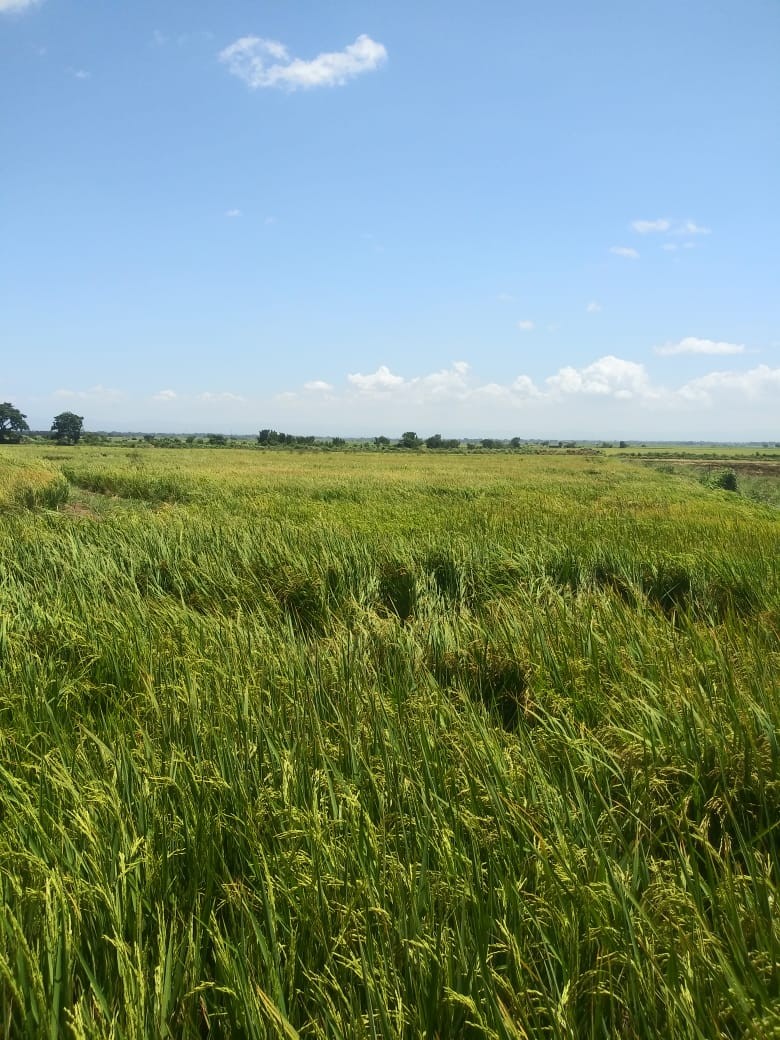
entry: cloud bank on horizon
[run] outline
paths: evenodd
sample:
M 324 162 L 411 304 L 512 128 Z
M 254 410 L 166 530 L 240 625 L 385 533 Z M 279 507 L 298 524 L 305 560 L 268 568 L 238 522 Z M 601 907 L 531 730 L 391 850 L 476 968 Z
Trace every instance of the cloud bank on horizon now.
M 51 397 L 92 405 L 91 427 L 120 429 L 122 424 L 99 422 L 99 415 L 117 417 L 123 406 L 137 414 L 147 407 L 153 430 L 175 432 L 218 430 L 245 434 L 267 424 L 291 428 L 291 432 L 354 435 L 393 434 L 399 426 L 450 435 L 559 436 L 586 439 L 613 437 L 700 440 L 732 439 L 741 428 L 747 431 L 742 439 L 763 440 L 776 438 L 776 405 L 780 397 L 780 368 L 761 363 L 747 370 L 719 369 L 670 385 L 654 378 L 645 364 L 608 354 L 580 367 L 568 364 L 540 380 L 523 373 L 505 382 L 480 380 L 469 363 L 459 359 L 443 369 L 406 377 L 382 363 L 373 372 L 348 372 L 339 384 L 318 377 L 271 397 L 230 391 L 181 392 L 169 387 L 147 395 L 144 403 L 115 389 L 97 386 L 82 391 L 59 388 Z M 704 346 L 692 353 L 740 354 L 744 345 L 688 338 L 664 355 L 687 353 L 691 344 Z

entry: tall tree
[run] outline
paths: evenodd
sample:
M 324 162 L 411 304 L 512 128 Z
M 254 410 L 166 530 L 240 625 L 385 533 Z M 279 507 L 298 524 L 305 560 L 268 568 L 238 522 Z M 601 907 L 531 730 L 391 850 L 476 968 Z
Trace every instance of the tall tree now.
M 0 443 L 17 443 L 21 438 L 21 433 L 30 429 L 26 421 L 26 416 L 9 402 L 5 402 L 0 405 Z
M 72 412 L 66 411 L 54 417 L 51 430 L 59 444 L 76 444 L 80 439 L 83 428 L 83 417 L 79 416 Z

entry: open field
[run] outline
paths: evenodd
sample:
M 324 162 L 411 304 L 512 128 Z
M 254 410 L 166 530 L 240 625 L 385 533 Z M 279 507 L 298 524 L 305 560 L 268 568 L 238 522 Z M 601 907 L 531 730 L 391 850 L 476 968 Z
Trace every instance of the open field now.
M 780 512 L 740 496 L 618 457 L 380 454 L 23 447 L 0 451 L 0 1038 L 208 1037 L 780 1038 L 780 641 Z

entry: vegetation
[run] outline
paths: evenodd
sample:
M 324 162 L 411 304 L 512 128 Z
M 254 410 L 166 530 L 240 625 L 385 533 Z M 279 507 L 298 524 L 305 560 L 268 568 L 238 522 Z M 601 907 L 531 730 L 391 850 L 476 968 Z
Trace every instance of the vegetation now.
M 17 442 L 21 439 L 21 434 L 29 429 L 25 415 L 10 402 L 0 403 L 0 443 Z
M 586 456 L 425 452 L 152 451 L 140 446 L 0 449 L 0 1036 L 7 1038 L 233 1037 L 768 1038 L 780 1036 L 780 761 L 778 513 L 733 493 L 620 459 Z
M 65 411 L 55 416 L 52 424 L 51 431 L 54 434 L 57 441 L 62 444 L 77 444 L 81 437 L 83 428 L 83 417 L 69 411 Z

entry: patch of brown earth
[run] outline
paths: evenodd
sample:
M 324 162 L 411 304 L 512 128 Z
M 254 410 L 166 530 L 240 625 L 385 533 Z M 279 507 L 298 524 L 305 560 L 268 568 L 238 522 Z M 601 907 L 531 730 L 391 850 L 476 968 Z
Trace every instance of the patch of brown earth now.
M 84 504 L 77 502 L 69 502 L 60 507 L 59 512 L 92 520 L 99 520 L 100 518 L 98 514 Z

